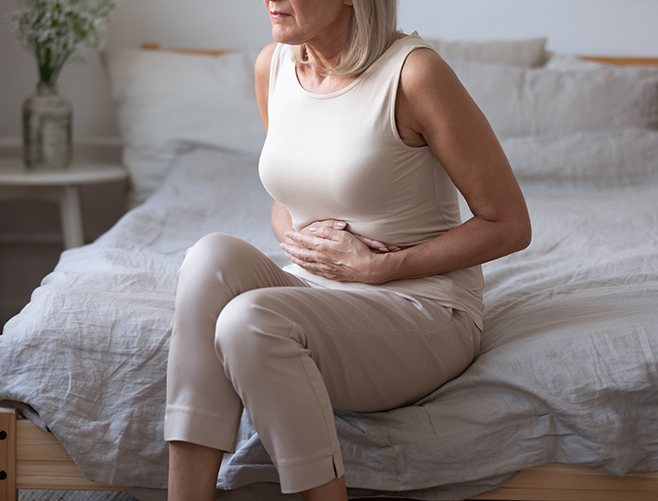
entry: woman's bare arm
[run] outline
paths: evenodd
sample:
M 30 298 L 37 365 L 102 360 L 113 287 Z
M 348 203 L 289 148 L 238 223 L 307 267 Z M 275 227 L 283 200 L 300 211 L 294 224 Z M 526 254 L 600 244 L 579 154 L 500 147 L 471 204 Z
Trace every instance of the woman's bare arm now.
M 488 121 L 461 84 L 452 70 L 437 54 L 429 50 L 419 50 L 411 53 L 404 67 L 399 92 L 400 104 L 410 111 L 410 127 L 425 140 L 467 202 L 474 217 L 436 239 L 403 252 L 380 257 L 381 281 L 420 277 L 462 269 L 489 261 L 523 249 L 529 245 L 531 238 L 531 225 L 524 198 L 507 159 Z
M 261 50 L 255 64 L 255 86 L 257 102 L 260 114 L 266 133 L 268 129 L 268 103 L 269 91 L 270 69 L 272 57 L 277 44 L 276 42 L 272 42 Z
M 293 230 L 291 215 L 284 205 L 274 200 L 271 210 L 271 225 L 276 238 L 281 242 L 291 242 L 286 236 L 285 233 Z
M 271 63 L 274 51 L 276 47 L 276 42 L 272 42 L 265 47 L 260 53 L 255 64 L 255 77 L 256 95 L 259 111 L 266 133 L 268 130 L 268 104 L 270 72 Z M 271 211 L 271 223 L 273 231 L 277 239 L 281 242 L 288 240 L 284 232 L 293 230 L 291 217 L 285 206 L 276 201 L 274 201 Z

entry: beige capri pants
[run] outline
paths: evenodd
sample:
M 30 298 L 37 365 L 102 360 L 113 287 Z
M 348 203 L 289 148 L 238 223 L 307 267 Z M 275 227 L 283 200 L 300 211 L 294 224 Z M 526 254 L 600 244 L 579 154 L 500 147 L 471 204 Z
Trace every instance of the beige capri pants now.
M 202 238 L 189 250 L 179 271 L 173 330 L 168 362 L 165 440 L 189 442 L 234 453 L 243 406 L 247 409 L 261 440 L 279 474 L 282 493 L 294 493 L 317 487 L 345 474 L 331 408 L 365 412 L 382 411 L 409 405 L 463 372 L 479 352 L 480 331 L 464 312 L 441 306 L 432 301 L 379 289 L 351 291 L 322 288 L 285 272 L 253 246 L 237 238 L 215 232 Z

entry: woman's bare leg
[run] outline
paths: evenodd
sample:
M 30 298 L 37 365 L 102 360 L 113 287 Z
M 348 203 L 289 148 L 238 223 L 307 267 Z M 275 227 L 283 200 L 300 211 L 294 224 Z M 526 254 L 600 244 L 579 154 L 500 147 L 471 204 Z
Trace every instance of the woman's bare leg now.
M 215 496 L 217 478 L 224 451 L 186 442 L 172 441 L 169 445 L 169 480 L 168 501 L 215 501 Z
M 344 476 L 342 476 L 320 486 L 303 492 L 301 494 L 304 501 L 346 501 L 348 500 Z
M 192 499 L 196 501 L 215 501 L 216 483 L 223 455 L 223 451 L 191 443 L 176 441 L 171 441 L 169 445 L 169 482 L 168 501 L 187 501 Z M 301 493 L 302 497 L 305 501 L 348 501 L 344 475 L 325 484 Z

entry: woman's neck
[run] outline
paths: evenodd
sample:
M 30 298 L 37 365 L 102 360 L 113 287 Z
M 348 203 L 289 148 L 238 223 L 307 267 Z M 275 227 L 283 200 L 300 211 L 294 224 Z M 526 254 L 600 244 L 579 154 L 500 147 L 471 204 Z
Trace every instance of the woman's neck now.
M 297 75 L 302 87 L 311 92 L 322 94 L 338 91 L 353 81 L 357 77 L 347 77 L 330 73 L 326 70 L 336 67 L 343 59 L 349 49 L 351 25 L 343 32 L 332 32 L 333 38 L 325 39 L 320 43 L 319 39 L 306 43 L 308 63 L 297 68 Z M 395 41 L 406 36 L 403 32 L 395 32 L 388 45 L 389 46 Z
M 324 79 L 328 74 L 328 70 L 339 65 L 349 50 L 351 34 L 352 15 L 347 14 L 339 18 L 324 34 L 319 34 L 314 38 L 305 43 L 308 62 L 305 66 L 305 72 L 313 79 Z

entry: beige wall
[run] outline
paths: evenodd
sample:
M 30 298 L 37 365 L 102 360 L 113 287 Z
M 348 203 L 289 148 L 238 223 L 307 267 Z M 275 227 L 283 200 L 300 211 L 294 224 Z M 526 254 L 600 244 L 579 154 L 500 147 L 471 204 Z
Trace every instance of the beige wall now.
M 549 49 L 563 53 L 658 56 L 658 0 L 401 0 L 400 27 L 407 32 L 417 30 L 422 36 L 452 39 L 483 39 L 549 36 Z M 165 46 L 214 48 L 221 47 L 259 48 L 271 41 L 268 18 L 261 0 L 119 0 L 108 31 L 108 47 L 137 47 L 144 41 L 158 42 Z M 62 249 L 58 215 L 49 204 L 25 201 L 21 202 L 0 202 L 0 325 L 28 301 L 30 293 L 55 264 Z M 100 154 L 119 159 L 120 143 L 110 90 L 97 54 L 92 52 L 86 65 L 68 64 L 59 79 L 59 90 L 72 102 L 74 109 L 74 137 L 77 155 L 94 154 L 94 145 L 101 149 Z M 20 144 L 20 105 L 35 89 L 37 74 L 33 57 L 18 47 L 5 22 L 6 15 L 15 9 L 15 1 L 0 0 L 0 155 L 18 155 Z M 124 197 L 121 183 L 98 187 L 86 187 L 83 191 L 83 207 L 87 240 L 91 240 L 110 227 L 123 212 Z

